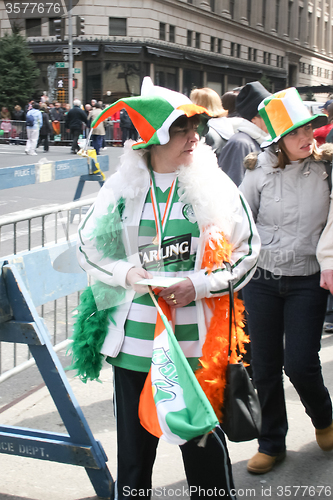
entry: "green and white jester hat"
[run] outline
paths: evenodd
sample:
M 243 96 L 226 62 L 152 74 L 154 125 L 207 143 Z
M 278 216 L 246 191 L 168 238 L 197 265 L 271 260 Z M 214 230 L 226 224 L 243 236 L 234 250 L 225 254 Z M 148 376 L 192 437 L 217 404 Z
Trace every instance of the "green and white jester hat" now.
M 193 104 L 191 100 L 186 96 L 180 93 L 156 85 L 155 87 L 150 77 L 145 77 L 142 84 L 140 96 L 124 98 L 117 101 L 106 108 L 102 112 L 92 123 L 91 127 L 95 128 L 103 121 L 110 117 L 116 112 L 125 109 L 130 117 L 142 140 L 132 145 L 133 149 L 138 149 L 145 148 L 152 145 L 163 145 L 169 142 L 170 138 L 169 133 L 169 128 L 180 116 L 185 115 L 189 117 L 196 115 L 210 115 L 206 108 Z

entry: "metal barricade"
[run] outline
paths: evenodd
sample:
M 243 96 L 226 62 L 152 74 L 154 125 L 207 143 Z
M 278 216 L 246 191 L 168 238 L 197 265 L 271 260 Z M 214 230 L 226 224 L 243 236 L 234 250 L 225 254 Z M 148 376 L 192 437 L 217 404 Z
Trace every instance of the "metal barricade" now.
M 10 143 L 19 144 L 25 144 L 27 139 L 26 126 L 26 121 L 10 120 L 0 120 L 0 128 L 3 132 L 2 139 L 4 139 Z
M 81 200 L 43 210 L 29 210 L 15 216 L 0 216 L 0 259 L 5 260 L 6 256 L 13 255 L 19 256 L 20 252 L 58 243 L 62 241 L 69 241 L 76 235 L 78 225 L 83 215 L 93 203 L 95 198 Z M 50 333 L 52 345 L 58 350 L 68 343 L 68 339 L 71 335 L 73 320 L 73 311 L 79 302 L 80 292 L 78 292 L 47 303 L 47 304 L 37 307 L 38 314 L 44 321 Z M 11 344 L 0 342 L 0 382 L 30 364 L 30 352 L 25 344 Z M 74 211 L 75 216 L 71 217 Z
M 0 120 L 0 130 L 3 130 L 3 135 L 0 136 L 1 141 L 13 144 L 25 144 L 27 139 L 26 122 L 24 121 L 10 120 Z M 108 146 L 122 146 L 122 133 L 119 124 L 119 120 L 105 120 L 105 144 Z M 67 129 L 65 125 L 65 121 L 60 121 L 60 130 L 54 130 L 50 135 L 50 144 L 53 145 L 59 144 L 60 145 L 69 145 L 72 141 L 72 136 L 70 132 L 67 132 Z M 82 135 L 85 139 L 89 133 L 89 127 L 82 127 Z

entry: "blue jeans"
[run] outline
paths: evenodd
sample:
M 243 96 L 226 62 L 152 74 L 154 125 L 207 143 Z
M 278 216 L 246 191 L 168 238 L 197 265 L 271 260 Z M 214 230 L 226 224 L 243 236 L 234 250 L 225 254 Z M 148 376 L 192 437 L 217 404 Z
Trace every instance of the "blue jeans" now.
M 104 136 L 102 135 L 96 135 L 92 134 L 91 138 L 92 142 L 92 147 L 96 150 L 96 154 L 99 155 L 100 150 L 102 146 Z
M 319 287 L 320 273 L 308 276 L 276 276 L 265 270 L 258 268 L 253 278 L 243 290 L 243 295 L 248 316 L 248 323 L 252 348 L 252 365 L 254 378 L 262 409 L 262 428 L 259 440 L 259 451 L 271 455 L 275 455 L 285 450 L 285 439 L 288 428 L 283 382 L 283 368 L 297 392 L 315 428 L 320 429 L 328 427 L 332 421 L 332 405 L 329 393 L 324 385 L 319 356 L 321 337 L 327 302 L 327 291 Z

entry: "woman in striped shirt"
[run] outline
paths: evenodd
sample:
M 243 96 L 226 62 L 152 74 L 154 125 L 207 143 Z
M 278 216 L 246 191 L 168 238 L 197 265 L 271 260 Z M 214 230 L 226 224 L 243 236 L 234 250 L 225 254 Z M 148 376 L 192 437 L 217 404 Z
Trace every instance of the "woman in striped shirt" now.
M 157 313 L 146 287 L 136 284 L 140 280 L 157 276 L 184 277 L 183 281 L 162 290 L 159 294 L 171 308 L 175 335 L 193 371 L 197 370 L 212 313 L 209 307 L 209 299 L 228 294 L 228 280 L 233 280 L 235 290 L 242 288 L 250 279 L 255 270 L 260 243 L 248 206 L 234 184 L 218 167 L 215 156 L 210 148 L 199 143 L 200 115 L 206 113 L 205 109 L 192 104 L 184 95 L 154 86 L 150 92 L 150 99 L 141 98 L 144 105 L 141 112 L 146 118 L 162 108 L 161 98 L 173 106 L 168 120 L 163 120 L 157 132 L 149 140 L 136 122 L 143 141 L 134 144 L 127 141 L 119 170 L 108 179 L 79 229 L 78 259 L 81 267 L 96 279 L 119 291 L 121 298 L 109 324 L 101 351 L 114 368 L 118 447 L 117 499 L 134 496 L 150 497 L 152 471 L 158 440 L 141 426 L 138 415 L 139 398 L 151 364 L 153 342 Z M 181 448 L 191 498 L 200 498 L 200 489 L 211 489 L 216 497 L 235 498 L 230 462 L 223 434 L 221 430 L 217 439 L 210 434 L 204 447 L 197 446 L 200 438 L 187 441 Z M 223 264 L 215 264 L 210 274 L 203 265 L 205 245 L 210 237 L 219 233 L 224 235 L 231 245 L 230 261 L 233 273 L 226 270 Z M 108 251 L 103 234 L 108 231 L 105 220 L 119 213 L 119 221 Z M 129 98 L 121 101 L 120 105 L 135 106 L 137 111 L 140 98 Z M 122 242 L 116 245 L 117 234 Z

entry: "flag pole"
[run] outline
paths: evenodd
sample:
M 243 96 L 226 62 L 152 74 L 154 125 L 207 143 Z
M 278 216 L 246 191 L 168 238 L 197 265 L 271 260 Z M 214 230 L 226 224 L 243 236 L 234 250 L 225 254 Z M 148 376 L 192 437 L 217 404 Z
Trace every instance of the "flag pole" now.
M 162 314 L 164 317 L 164 314 L 161 308 L 156 300 L 155 296 L 150 285 L 148 285 L 148 290 L 153 302 L 156 307 L 158 311 L 162 318 Z

